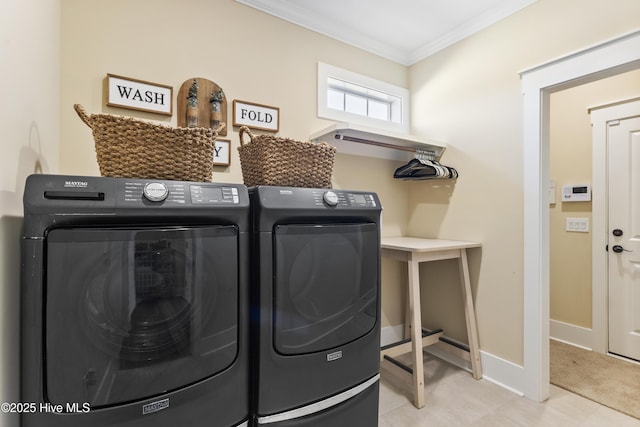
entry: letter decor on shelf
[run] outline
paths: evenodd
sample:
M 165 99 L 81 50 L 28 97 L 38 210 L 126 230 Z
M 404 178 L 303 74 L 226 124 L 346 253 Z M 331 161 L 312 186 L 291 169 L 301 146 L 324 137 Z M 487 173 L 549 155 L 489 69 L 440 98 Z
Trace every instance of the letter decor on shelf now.
M 160 114 L 171 116 L 173 112 L 172 94 L 173 90 L 172 86 L 163 85 L 111 74 L 107 74 L 107 106 L 118 107 Z
M 247 101 L 233 100 L 233 126 L 246 126 L 253 129 L 263 130 L 273 132 L 279 132 L 279 108 L 265 105 L 246 102 Z

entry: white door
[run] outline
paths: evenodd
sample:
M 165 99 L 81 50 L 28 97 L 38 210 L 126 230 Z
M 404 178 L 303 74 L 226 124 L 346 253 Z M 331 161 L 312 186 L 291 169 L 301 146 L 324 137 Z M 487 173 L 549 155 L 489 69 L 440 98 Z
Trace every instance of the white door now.
M 609 220 L 608 234 L 609 316 L 609 352 L 640 360 L 640 116 L 608 122 L 608 209 Z

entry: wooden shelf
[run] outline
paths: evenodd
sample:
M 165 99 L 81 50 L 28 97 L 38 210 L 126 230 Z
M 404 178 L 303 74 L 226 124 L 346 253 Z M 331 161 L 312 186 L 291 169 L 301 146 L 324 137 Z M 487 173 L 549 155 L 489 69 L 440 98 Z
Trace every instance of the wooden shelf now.
M 336 123 L 311 135 L 309 139 L 313 142 L 324 141 L 336 147 L 338 152 L 363 156 L 403 161 L 409 160 L 415 156 L 417 150 L 431 151 L 435 160 L 439 160 L 446 149 L 444 144 L 415 136 L 397 133 L 346 123 Z

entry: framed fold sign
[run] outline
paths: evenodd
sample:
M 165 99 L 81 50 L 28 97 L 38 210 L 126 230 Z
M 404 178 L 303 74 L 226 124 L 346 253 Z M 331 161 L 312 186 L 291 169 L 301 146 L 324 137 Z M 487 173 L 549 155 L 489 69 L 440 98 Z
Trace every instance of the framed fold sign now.
M 173 98 L 172 94 L 173 90 L 172 86 L 163 85 L 111 74 L 107 74 L 107 106 L 124 108 L 166 115 L 171 116 L 173 111 Z
M 278 132 L 279 128 L 279 108 L 265 105 L 246 102 L 247 101 L 233 100 L 233 126 L 246 126 L 250 128 L 274 132 Z

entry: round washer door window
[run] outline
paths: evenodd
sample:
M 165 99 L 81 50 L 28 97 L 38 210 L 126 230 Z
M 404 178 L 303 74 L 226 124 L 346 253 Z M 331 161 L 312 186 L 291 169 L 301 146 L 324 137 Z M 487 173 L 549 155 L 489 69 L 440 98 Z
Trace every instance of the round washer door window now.
M 238 344 L 238 264 L 237 257 L 238 231 L 233 225 L 183 228 L 144 229 L 72 228 L 51 230 L 46 237 L 47 260 L 45 347 L 46 392 L 48 400 L 56 405 L 71 402 L 88 402 L 94 408 L 134 401 L 181 388 L 202 380 L 227 368 L 236 359 Z

